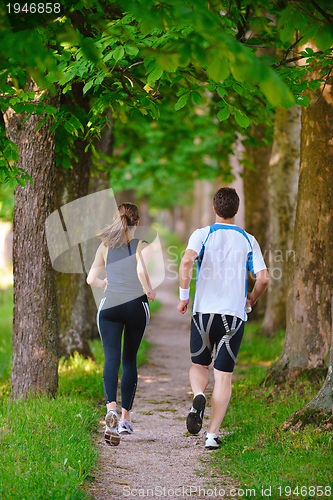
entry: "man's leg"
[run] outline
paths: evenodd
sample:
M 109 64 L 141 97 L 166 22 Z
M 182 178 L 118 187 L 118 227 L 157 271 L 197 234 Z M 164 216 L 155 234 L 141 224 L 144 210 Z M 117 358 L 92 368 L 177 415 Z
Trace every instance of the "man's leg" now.
M 197 363 L 192 363 L 189 375 L 191 387 L 193 392 L 194 396 L 192 407 L 187 417 L 186 423 L 188 431 L 192 434 L 197 434 L 201 430 L 204 412 L 206 404 L 206 399 L 204 392 L 208 384 L 208 375 L 209 365 L 201 365 Z
M 211 417 L 209 426 L 208 433 L 213 433 L 217 435 L 219 434 L 219 430 L 228 406 L 230 400 L 232 387 L 232 372 L 226 372 L 220 371 L 214 368 L 214 377 L 215 381 L 211 401 Z
M 208 384 L 208 376 L 209 366 L 200 365 L 193 362 L 189 372 L 190 383 L 194 396 L 199 393 L 204 393 L 205 390 Z

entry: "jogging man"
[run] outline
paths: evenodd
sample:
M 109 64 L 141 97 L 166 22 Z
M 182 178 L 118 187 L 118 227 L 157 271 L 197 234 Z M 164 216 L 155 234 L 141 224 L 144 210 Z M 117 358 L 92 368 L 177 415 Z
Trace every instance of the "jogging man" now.
M 212 352 L 215 345 L 214 378 L 215 382 L 211 400 L 211 417 L 205 443 L 207 449 L 217 449 L 221 443 L 218 437 L 220 427 L 230 401 L 232 375 L 244 331 L 244 323 L 247 319 L 246 308 L 255 304 L 259 297 L 267 288 L 269 277 L 259 245 L 254 237 L 235 225 L 235 216 L 239 207 L 239 197 L 233 188 L 221 188 L 215 194 L 213 204 L 216 220 L 214 224 L 197 230 L 190 236 L 189 242 L 180 266 L 179 274 L 180 282 L 180 301 L 177 307 L 182 314 L 186 312 L 189 301 L 189 289 L 192 276 L 193 263 L 197 259 L 197 280 L 192 312 L 190 345 L 192 364 L 189 375 L 191 385 L 194 396 L 192 407 L 187 418 L 187 428 L 190 433 L 197 434 L 201 429 L 206 400 L 204 393 L 208 383 L 208 372 L 212 359 Z M 248 269 L 257 277 L 253 291 L 247 294 L 247 281 Z

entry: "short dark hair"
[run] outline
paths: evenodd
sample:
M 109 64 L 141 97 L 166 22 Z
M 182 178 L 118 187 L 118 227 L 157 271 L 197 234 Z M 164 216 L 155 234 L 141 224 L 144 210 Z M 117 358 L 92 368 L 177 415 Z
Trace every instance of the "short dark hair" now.
M 217 215 L 222 218 L 227 219 L 234 217 L 238 210 L 240 201 L 237 193 L 235 189 L 228 187 L 221 188 L 215 193 L 213 201 L 213 205 L 215 209 Z

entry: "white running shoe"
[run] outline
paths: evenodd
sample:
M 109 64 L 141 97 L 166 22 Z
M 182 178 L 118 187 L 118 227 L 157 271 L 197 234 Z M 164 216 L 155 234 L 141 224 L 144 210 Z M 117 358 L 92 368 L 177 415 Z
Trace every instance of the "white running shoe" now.
M 134 431 L 132 422 L 125 419 L 120 419 L 119 422 L 118 426 L 118 430 L 119 434 L 125 433 L 130 434 L 132 434 Z
M 210 433 L 206 433 L 205 441 L 205 448 L 208 449 L 212 450 L 213 449 L 218 449 L 222 443 L 218 436 L 216 434 Z
M 119 445 L 120 439 L 119 433 L 118 430 L 118 416 L 116 410 L 109 410 L 106 415 L 105 420 L 105 439 L 106 443 L 112 446 L 116 446 Z

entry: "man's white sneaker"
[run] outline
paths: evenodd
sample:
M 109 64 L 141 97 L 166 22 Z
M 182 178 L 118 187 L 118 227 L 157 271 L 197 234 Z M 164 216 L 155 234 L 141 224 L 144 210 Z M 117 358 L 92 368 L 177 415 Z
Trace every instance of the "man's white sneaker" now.
M 116 446 L 119 445 L 120 439 L 119 433 L 118 430 L 118 416 L 116 410 L 109 410 L 106 415 L 105 420 L 105 439 L 106 443 L 112 446 Z
M 210 450 L 219 448 L 222 443 L 218 436 L 216 434 L 210 433 L 206 433 L 205 441 L 205 448 Z
M 119 422 L 118 426 L 118 430 L 119 434 L 125 433 L 130 434 L 132 434 L 134 431 L 132 422 L 125 419 L 120 419 Z
M 193 400 L 192 407 L 187 417 L 186 423 L 188 431 L 192 434 L 198 434 L 201 429 L 206 402 L 206 396 L 202 393 L 200 393 L 195 396 Z

